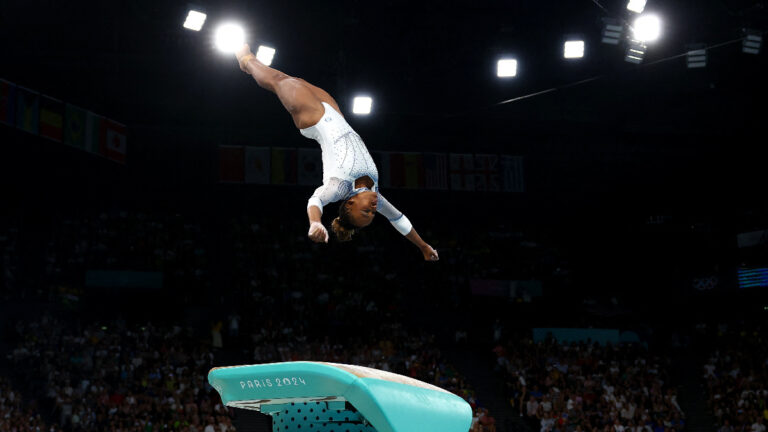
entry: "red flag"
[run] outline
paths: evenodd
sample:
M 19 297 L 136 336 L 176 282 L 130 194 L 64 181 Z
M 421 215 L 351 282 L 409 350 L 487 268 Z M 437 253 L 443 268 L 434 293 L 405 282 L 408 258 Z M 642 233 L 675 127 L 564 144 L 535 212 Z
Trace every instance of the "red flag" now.
M 123 164 L 126 162 L 127 150 L 127 141 L 125 125 L 121 124 L 107 118 L 103 125 L 103 133 L 102 138 L 100 141 L 100 153 L 107 158 Z
M 245 151 L 243 146 L 219 146 L 219 174 L 220 182 L 235 183 L 242 183 L 245 179 Z

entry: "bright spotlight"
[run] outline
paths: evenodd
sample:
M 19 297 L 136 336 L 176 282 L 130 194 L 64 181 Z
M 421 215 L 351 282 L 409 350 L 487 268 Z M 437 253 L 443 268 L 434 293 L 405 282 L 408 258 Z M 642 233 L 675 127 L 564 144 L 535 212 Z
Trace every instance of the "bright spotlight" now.
M 354 114 L 365 115 L 370 114 L 372 105 L 372 98 L 365 96 L 358 96 L 353 99 L 353 108 L 352 110 Z
M 638 13 L 642 13 L 646 5 L 647 1 L 645 0 L 629 0 L 628 4 L 627 5 L 627 9 L 633 12 Z
M 607 17 L 603 17 L 604 26 L 602 36 L 602 42 L 606 44 L 614 45 L 618 45 L 620 41 L 624 38 L 624 23 L 618 19 Z
M 236 24 L 223 24 L 216 30 L 215 39 L 216 46 L 219 50 L 226 53 L 233 53 L 245 43 L 245 34 L 243 28 Z
M 625 56 L 625 61 L 631 63 L 638 64 L 642 63 L 647 48 L 642 41 L 634 40 L 629 40 L 628 45 Z
M 276 50 L 273 48 L 261 45 L 258 49 L 256 53 L 256 59 L 266 66 L 270 66 L 273 60 Z
M 688 68 L 702 68 L 706 67 L 707 61 L 707 54 L 706 45 L 701 44 L 688 45 L 688 50 L 686 56 L 686 62 Z
M 759 54 L 762 44 L 763 39 L 762 32 L 752 29 L 743 29 L 744 36 L 742 43 L 742 52 L 749 54 Z
M 196 31 L 200 31 L 203 26 L 207 16 L 205 13 L 194 10 L 190 10 L 182 27 L 192 30 Z
M 584 49 L 585 45 L 584 41 L 578 40 L 578 41 L 575 40 L 571 41 L 566 41 L 564 44 L 564 58 L 568 59 L 579 58 L 584 57 Z
M 497 63 L 497 77 L 515 77 L 517 73 L 517 59 L 500 59 Z
M 661 33 L 661 20 L 655 15 L 642 15 L 636 19 L 633 26 L 634 39 L 643 42 L 651 42 L 657 40 Z

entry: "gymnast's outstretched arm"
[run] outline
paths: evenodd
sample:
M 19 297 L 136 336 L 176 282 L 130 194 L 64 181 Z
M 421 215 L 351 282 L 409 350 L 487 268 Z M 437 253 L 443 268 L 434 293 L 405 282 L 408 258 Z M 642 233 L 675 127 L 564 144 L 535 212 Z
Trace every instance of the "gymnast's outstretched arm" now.
M 413 226 L 408 218 L 388 201 L 383 195 L 378 194 L 379 202 L 379 206 L 376 211 L 383 215 L 392 224 L 394 228 L 408 239 L 412 243 L 419 248 L 425 260 L 430 261 L 439 261 L 438 252 L 423 240 Z

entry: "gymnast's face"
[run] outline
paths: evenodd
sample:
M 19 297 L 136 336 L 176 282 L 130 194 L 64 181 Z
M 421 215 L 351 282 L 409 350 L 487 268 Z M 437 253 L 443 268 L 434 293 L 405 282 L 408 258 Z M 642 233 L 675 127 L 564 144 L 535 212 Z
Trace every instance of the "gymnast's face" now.
M 358 228 L 362 228 L 368 226 L 374 218 L 376 213 L 378 202 L 378 196 L 376 192 L 370 191 L 366 191 L 358 194 L 346 201 L 346 205 L 349 213 L 348 214 L 349 221 Z

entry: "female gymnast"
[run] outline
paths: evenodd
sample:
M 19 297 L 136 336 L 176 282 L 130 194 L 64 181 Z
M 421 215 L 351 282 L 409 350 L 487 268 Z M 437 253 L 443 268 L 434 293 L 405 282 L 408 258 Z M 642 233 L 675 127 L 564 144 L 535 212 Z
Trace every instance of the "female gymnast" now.
M 305 137 L 317 140 L 322 150 L 323 172 L 323 185 L 317 188 L 308 201 L 307 210 L 310 225 L 308 235 L 313 242 L 328 242 L 328 232 L 321 221 L 323 207 L 330 202 L 343 201 L 339 208 L 339 215 L 333 220 L 332 228 L 339 241 L 349 241 L 354 233 L 370 224 L 377 212 L 385 216 L 397 230 L 420 249 L 426 261 L 435 261 L 439 259 L 437 251 L 423 241 L 406 216 L 392 205 L 379 193 L 377 169 L 363 141 L 345 120 L 335 100 L 325 91 L 301 79 L 289 76 L 258 61 L 247 44 L 235 53 L 241 69 L 251 75 L 261 87 L 276 94 L 283 105 L 291 115 L 295 125 Z

